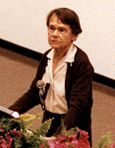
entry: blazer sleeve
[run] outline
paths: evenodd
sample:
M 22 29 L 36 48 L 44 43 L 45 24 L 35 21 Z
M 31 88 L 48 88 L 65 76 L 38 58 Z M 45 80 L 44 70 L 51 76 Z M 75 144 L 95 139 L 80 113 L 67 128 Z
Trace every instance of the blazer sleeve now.
M 78 127 L 89 119 L 91 114 L 92 100 L 92 83 L 93 71 L 94 71 L 92 66 L 87 58 L 88 57 L 81 57 L 79 60 L 74 63 L 70 78 L 67 83 L 68 83 L 68 89 L 66 89 L 67 93 L 66 98 L 67 96 L 68 106 L 68 110 L 67 114 L 66 114 L 64 119 L 64 123 L 67 129 L 69 129 L 73 127 L 78 126 Z M 85 60 L 80 60 L 83 59 Z
M 47 59 L 46 57 L 47 53 L 51 50 L 49 50 L 47 51 L 43 54 L 38 66 L 38 67 L 35 78 L 34 79 L 32 82 L 30 87 L 28 91 L 17 100 L 14 104 L 9 107 L 9 109 L 11 109 L 15 111 L 19 112 L 19 114 L 20 114 L 24 113 L 32 108 L 36 105 L 40 104 L 41 103 L 40 101 L 39 94 L 39 90 L 36 85 L 37 81 L 41 79 L 43 75 L 43 74 L 45 71 L 45 67 L 47 64 Z
M 22 114 L 29 110 L 36 105 L 38 105 L 40 103 L 39 99 L 39 95 L 38 91 L 39 91 L 37 87 L 36 86 L 36 79 L 34 79 L 28 91 L 21 96 L 16 102 L 13 102 L 15 103 L 8 108 L 15 111 L 16 111 L 20 114 Z

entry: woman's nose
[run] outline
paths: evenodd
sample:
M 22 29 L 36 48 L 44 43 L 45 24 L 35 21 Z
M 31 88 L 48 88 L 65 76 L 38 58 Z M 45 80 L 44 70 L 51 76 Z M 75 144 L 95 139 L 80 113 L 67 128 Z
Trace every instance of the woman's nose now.
M 59 33 L 57 29 L 55 29 L 53 33 L 53 35 L 57 36 L 58 34 L 59 36 Z

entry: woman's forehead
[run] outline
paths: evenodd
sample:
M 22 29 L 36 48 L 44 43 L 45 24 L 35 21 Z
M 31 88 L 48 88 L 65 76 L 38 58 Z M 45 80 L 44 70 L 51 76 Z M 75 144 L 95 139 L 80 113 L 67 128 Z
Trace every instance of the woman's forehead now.
M 61 26 L 69 26 L 69 25 L 62 22 L 59 17 L 55 14 L 54 14 L 50 17 L 49 23 L 50 24 L 48 25 L 57 23 Z

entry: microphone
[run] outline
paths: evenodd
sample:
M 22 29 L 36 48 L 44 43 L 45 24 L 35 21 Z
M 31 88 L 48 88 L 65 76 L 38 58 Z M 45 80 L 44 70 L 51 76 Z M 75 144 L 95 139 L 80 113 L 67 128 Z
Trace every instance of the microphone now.
M 36 85 L 39 89 L 39 95 L 42 107 L 43 111 L 45 108 L 45 101 L 46 95 L 50 85 L 50 83 L 46 83 L 42 80 L 38 80 Z
M 45 92 L 45 82 L 42 80 L 38 80 L 37 83 L 37 87 L 39 88 L 39 92 L 40 96 L 44 96 L 43 95 Z
M 19 113 L 15 111 L 14 111 L 2 106 L 0 106 L 0 118 L 3 117 L 8 117 L 19 118 Z

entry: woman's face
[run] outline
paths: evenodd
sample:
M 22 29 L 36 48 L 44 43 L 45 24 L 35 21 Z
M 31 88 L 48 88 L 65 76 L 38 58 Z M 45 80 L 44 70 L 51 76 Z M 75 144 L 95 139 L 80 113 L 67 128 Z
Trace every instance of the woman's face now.
M 73 34 L 71 29 L 69 25 L 65 24 L 62 23 L 58 17 L 54 14 L 53 14 L 50 19 L 48 29 L 48 41 L 50 46 L 56 50 L 68 50 L 74 40 L 76 40 L 76 36 Z

